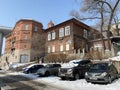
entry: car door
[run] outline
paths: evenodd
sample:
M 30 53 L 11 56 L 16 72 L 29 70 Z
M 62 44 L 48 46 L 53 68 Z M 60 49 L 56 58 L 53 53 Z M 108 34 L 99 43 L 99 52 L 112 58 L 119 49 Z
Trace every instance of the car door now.
M 49 70 L 50 74 L 54 74 L 55 69 L 54 66 L 55 65 L 51 65 L 49 68 Z
M 86 69 L 84 61 L 81 61 L 76 69 L 76 71 L 78 71 L 80 76 L 83 76 L 85 72 Z
M 117 72 L 117 71 L 114 65 L 111 65 L 112 73 L 113 78 L 116 78 Z
M 60 67 L 60 65 L 56 64 L 54 64 L 52 70 L 53 74 L 56 75 L 58 74 L 58 71 Z

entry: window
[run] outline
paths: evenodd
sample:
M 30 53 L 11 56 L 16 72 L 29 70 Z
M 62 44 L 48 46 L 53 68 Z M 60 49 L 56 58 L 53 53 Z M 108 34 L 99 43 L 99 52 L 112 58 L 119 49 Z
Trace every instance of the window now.
M 93 38 L 95 41 L 96 37 L 96 34 L 93 34 Z
M 34 28 L 34 31 L 38 31 L 38 27 L 36 25 Z
M 26 47 L 28 46 L 24 45 L 24 49 L 28 48 Z
M 70 35 L 70 26 L 66 26 L 65 29 L 65 36 Z
M 52 33 L 52 39 L 55 39 L 56 36 L 54 35 L 56 34 L 54 30 Z
M 63 37 L 64 35 L 64 28 L 60 28 L 62 29 L 59 29 L 59 37 Z
M 70 50 L 69 49 L 69 44 L 66 44 L 66 51 Z
M 55 52 L 55 46 L 52 46 L 52 52 Z
M 28 38 L 27 34 L 26 36 L 25 34 L 24 39 L 27 40 Z
M 60 51 L 63 51 L 63 45 L 61 43 L 60 47 Z
M 27 63 L 28 61 L 28 55 L 21 55 L 20 58 L 20 62 L 23 63 Z
M 27 23 L 25 26 L 25 30 L 28 30 L 29 29 L 29 25 Z
M 48 36 L 48 41 L 52 40 L 51 39 L 51 33 L 49 31 Z
M 48 46 L 48 53 L 50 53 L 51 49 L 50 51 L 50 46 Z
M 84 29 L 84 32 L 83 37 L 86 38 L 87 38 L 87 30 Z
M 20 30 L 20 26 L 19 27 L 18 25 L 17 30 Z

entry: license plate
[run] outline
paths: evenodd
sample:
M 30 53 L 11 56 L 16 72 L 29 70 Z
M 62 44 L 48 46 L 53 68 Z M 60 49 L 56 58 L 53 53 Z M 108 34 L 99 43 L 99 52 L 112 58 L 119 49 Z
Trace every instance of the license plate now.
M 92 77 L 89 79 L 97 80 L 97 78 L 96 77 Z
M 65 76 L 65 74 L 61 74 L 61 76 Z

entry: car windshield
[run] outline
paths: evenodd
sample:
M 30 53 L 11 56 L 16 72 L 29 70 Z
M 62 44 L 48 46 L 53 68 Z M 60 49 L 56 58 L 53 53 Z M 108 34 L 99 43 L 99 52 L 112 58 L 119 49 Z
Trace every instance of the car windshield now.
M 52 64 L 47 64 L 45 67 L 49 68 L 53 66 Z
M 90 67 L 90 71 L 97 70 L 101 70 L 99 71 L 103 70 L 101 71 L 106 70 L 108 69 L 108 64 L 106 63 L 101 63 L 99 64 L 93 64 L 91 68 Z
M 72 62 L 75 64 L 79 64 L 79 62 Z

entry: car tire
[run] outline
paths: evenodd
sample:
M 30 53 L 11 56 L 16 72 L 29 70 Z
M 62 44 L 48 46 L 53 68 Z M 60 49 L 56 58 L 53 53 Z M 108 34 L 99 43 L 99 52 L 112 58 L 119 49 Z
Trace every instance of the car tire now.
M 45 73 L 45 76 L 49 76 L 50 74 L 47 70 Z
M 76 80 L 80 78 L 79 74 L 77 73 L 75 74 L 74 75 L 74 80 Z
M 109 76 L 108 79 L 108 83 L 111 84 L 112 82 L 111 76 Z
M 61 77 L 61 80 L 65 80 L 66 78 L 65 77 Z

